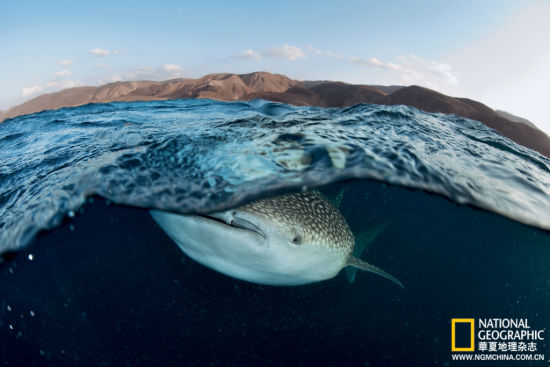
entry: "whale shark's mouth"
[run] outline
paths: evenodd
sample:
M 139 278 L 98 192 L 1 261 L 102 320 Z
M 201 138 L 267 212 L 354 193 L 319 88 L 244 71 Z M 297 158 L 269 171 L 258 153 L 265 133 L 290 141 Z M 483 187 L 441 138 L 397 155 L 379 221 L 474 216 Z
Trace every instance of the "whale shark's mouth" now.
M 264 238 L 268 238 L 265 234 L 259 227 L 248 221 L 244 219 L 240 218 L 234 217 L 229 223 L 220 218 L 214 216 L 208 215 L 197 215 L 204 219 L 211 220 L 217 222 L 226 226 L 238 229 L 251 231 L 257 233 Z

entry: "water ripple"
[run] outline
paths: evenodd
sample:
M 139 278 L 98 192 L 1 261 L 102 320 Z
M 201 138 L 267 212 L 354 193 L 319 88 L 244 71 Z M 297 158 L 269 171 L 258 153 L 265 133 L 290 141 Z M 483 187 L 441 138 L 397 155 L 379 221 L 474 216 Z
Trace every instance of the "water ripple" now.
M 280 190 L 312 187 L 348 178 L 369 178 L 426 190 L 444 195 L 457 202 L 477 206 L 528 224 L 550 230 L 550 163 L 548 159 L 503 137 L 481 123 L 455 116 L 425 113 L 406 106 L 358 105 L 341 109 L 293 106 L 258 100 L 247 102 L 220 102 L 208 100 L 181 100 L 125 103 L 93 104 L 19 117 L 0 124 L 0 252 L 18 249 L 28 243 L 39 230 L 57 226 L 69 210 L 76 210 L 90 194 L 98 194 L 116 203 L 184 212 L 205 212 L 229 207 Z

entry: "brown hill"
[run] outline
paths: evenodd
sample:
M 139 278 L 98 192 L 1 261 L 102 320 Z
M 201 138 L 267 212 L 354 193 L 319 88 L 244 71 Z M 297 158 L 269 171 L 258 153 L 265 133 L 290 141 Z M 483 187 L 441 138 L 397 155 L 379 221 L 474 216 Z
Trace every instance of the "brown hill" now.
M 42 95 L 22 104 L 5 111 L 3 118 L 10 118 L 21 115 L 28 114 L 50 109 L 57 109 L 63 107 L 75 106 L 88 103 L 89 97 L 96 88 L 94 87 L 78 87 L 63 90 L 59 92 Z
M 379 86 L 355 85 L 338 82 L 299 82 L 282 75 L 263 72 L 247 74 L 210 74 L 197 79 L 175 79 L 162 82 L 146 81 L 117 82 L 97 87 L 78 87 L 40 96 L 6 111 L 0 120 L 49 109 L 76 106 L 88 103 L 100 103 L 116 101 L 157 100 L 191 98 L 209 98 L 219 100 L 249 100 L 258 98 L 297 105 L 309 105 L 325 107 L 343 107 L 361 103 L 372 103 L 388 105 L 402 104 L 412 106 L 424 111 L 453 114 L 477 120 L 498 131 L 505 136 L 550 158 L 550 138 L 537 128 L 529 124 L 513 122 L 482 103 L 468 99 L 450 97 L 426 88 L 415 86 L 404 87 L 398 86 L 383 87 Z
M 256 73 L 236 75 L 227 73 L 217 74 L 210 74 L 197 79 L 175 79 L 162 82 L 146 81 L 115 82 L 98 87 L 78 87 L 63 90 L 59 92 L 42 95 L 6 111 L 2 119 L 9 118 L 41 111 L 81 105 L 89 103 L 103 103 L 117 101 L 152 100 L 191 98 L 210 98 L 220 100 L 238 100 L 245 99 L 248 95 L 259 92 L 280 93 L 288 90 L 299 83 L 283 75 L 258 72 Z
M 297 85 L 283 92 L 257 92 L 249 94 L 245 99 L 248 100 L 259 99 L 263 99 L 278 102 L 291 104 L 299 106 L 316 106 L 327 107 L 326 103 L 321 99 L 312 91 L 300 85 Z
M 352 85 L 340 82 L 332 82 L 330 83 L 325 83 L 311 88 L 312 93 L 313 92 L 330 107 L 343 107 L 361 103 L 371 103 L 387 94 L 376 88 L 363 85 Z

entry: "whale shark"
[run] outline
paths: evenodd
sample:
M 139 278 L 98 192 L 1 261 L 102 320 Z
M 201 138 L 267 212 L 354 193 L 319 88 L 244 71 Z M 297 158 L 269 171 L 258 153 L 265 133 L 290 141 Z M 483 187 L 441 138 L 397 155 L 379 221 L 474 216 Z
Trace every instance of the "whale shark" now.
M 261 199 L 236 208 L 204 215 L 185 215 L 158 210 L 149 211 L 152 217 L 184 253 L 196 261 L 221 273 L 250 282 L 269 285 L 301 285 L 333 278 L 344 268 L 351 283 L 354 279 L 357 269 L 377 274 L 390 280 L 403 288 L 403 284 L 393 276 L 359 258 L 366 247 L 386 227 L 387 223 L 372 227 L 355 238 L 345 219 L 337 207 L 316 190 L 282 195 Z

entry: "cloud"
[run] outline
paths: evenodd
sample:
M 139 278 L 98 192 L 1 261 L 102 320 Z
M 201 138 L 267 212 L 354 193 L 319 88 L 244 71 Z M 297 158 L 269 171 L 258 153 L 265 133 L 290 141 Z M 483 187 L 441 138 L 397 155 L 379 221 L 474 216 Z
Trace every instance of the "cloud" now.
M 233 57 L 235 58 L 247 60 L 259 60 L 263 58 L 280 58 L 288 60 L 295 60 L 299 58 L 306 58 L 306 54 L 301 48 L 294 46 L 286 45 L 281 46 L 277 46 L 269 48 L 261 53 L 256 52 L 251 49 L 247 49 L 237 54 L 234 54 Z
M 427 61 L 415 55 L 403 56 L 399 57 L 399 62 L 385 62 L 375 57 L 371 57 L 366 59 L 354 57 L 348 57 L 336 54 L 330 51 L 319 50 L 309 45 L 308 50 L 318 55 L 329 57 L 333 59 L 342 60 L 353 64 L 359 67 L 366 67 L 378 69 L 388 72 L 393 81 L 388 81 L 388 83 L 406 84 L 406 85 L 415 84 L 422 85 L 442 92 L 451 93 L 456 93 L 454 86 L 459 85 L 458 75 L 448 63 L 444 63 L 433 61 Z
M 109 76 L 106 78 L 106 81 L 110 83 L 122 81 L 124 79 L 122 75 L 118 74 L 114 74 Z
M 57 90 L 71 88 L 82 85 L 82 82 L 73 80 L 65 80 L 63 81 L 55 81 L 49 82 L 45 84 L 45 87 L 49 89 L 51 88 L 55 88 Z
M 372 57 L 368 59 L 362 59 L 354 57 L 352 57 L 348 60 L 352 63 L 358 66 L 368 66 L 380 68 L 386 68 L 387 66 L 382 62 L 376 58 Z
M 62 70 L 57 72 L 53 75 L 58 76 L 67 76 L 71 74 L 72 73 L 68 70 Z
M 34 84 L 36 85 L 33 85 L 27 86 L 22 89 L 22 96 L 23 98 L 27 98 L 35 95 L 43 91 L 44 88 L 41 86 Z
M 172 74 L 172 76 L 180 76 L 183 71 L 183 70 L 179 65 L 173 64 L 167 64 L 163 66 L 163 70 L 167 72 Z
M 162 81 L 181 77 L 184 73 L 184 69 L 180 66 L 176 64 L 166 64 L 159 67 L 146 66 L 131 70 L 114 70 L 106 65 L 98 65 L 106 67 L 106 73 L 95 76 L 97 84 L 101 85 L 105 83 L 109 83 L 121 81 L 151 80 L 156 81 Z
M 459 84 L 457 73 L 452 68 L 449 64 L 432 61 L 427 61 L 417 56 L 412 55 L 399 57 L 400 63 L 388 62 L 383 62 L 378 59 L 373 57 L 368 59 L 350 58 L 349 61 L 354 64 L 361 67 L 366 66 L 382 69 L 390 72 L 397 78 L 396 82 L 402 84 L 416 84 L 425 86 L 443 92 L 450 91 L 449 87 L 455 86 Z
M 176 64 L 166 64 L 161 67 L 152 67 L 148 66 L 140 68 L 131 73 L 125 75 L 124 79 L 127 80 L 143 79 L 154 80 L 164 80 L 181 77 L 183 73 L 183 68 Z
M 247 49 L 238 54 L 233 55 L 233 57 L 241 59 L 256 60 L 262 59 L 261 58 L 261 54 L 255 52 L 251 49 Z
M 386 63 L 383 67 L 396 71 L 399 75 L 403 83 L 410 84 L 421 84 L 437 90 L 444 91 L 450 86 L 455 86 L 459 84 L 458 77 L 450 65 L 446 63 L 440 63 L 433 61 L 427 61 L 414 55 L 400 57 L 401 64 Z
M 53 80 L 43 85 L 35 84 L 29 85 L 22 88 L 22 97 L 25 98 L 33 97 L 43 92 L 51 93 L 57 91 L 64 89 L 71 88 L 83 85 L 82 81 L 74 80 Z
M 66 59 L 68 60 L 63 60 L 59 62 L 60 65 L 67 66 L 73 63 L 73 61 L 71 60 Z
M 96 48 L 89 50 L 89 52 L 97 56 L 101 57 L 109 55 L 110 53 L 109 51 L 104 49 L 99 48 Z
M 298 58 L 306 58 L 306 55 L 303 50 L 298 47 L 287 45 L 277 46 L 270 48 L 264 52 L 263 51 L 263 56 L 271 58 L 281 58 L 289 60 L 294 60 Z
M 23 60 L 23 62 L 28 62 L 29 60 L 29 58 L 28 57 L 24 57 Z
M 307 46 L 308 51 L 310 51 L 316 54 L 321 56 L 325 56 L 330 57 L 336 59 L 345 59 L 345 57 L 337 55 L 331 51 L 321 50 L 316 48 L 312 46 Z
M 307 49 L 312 52 L 318 55 L 323 56 L 329 57 L 338 60 L 342 60 L 353 63 L 357 66 L 368 66 L 382 69 L 395 70 L 399 69 L 400 66 L 394 63 L 390 62 L 385 63 L 381 61 L 377 58 L 373 57 L 367 59 L 363 59 L 355 57 L 350 57 L 342 55 L 338 55 L 331 51 L 323 50 L 318 49 L 312 46 L 308 46 Z

